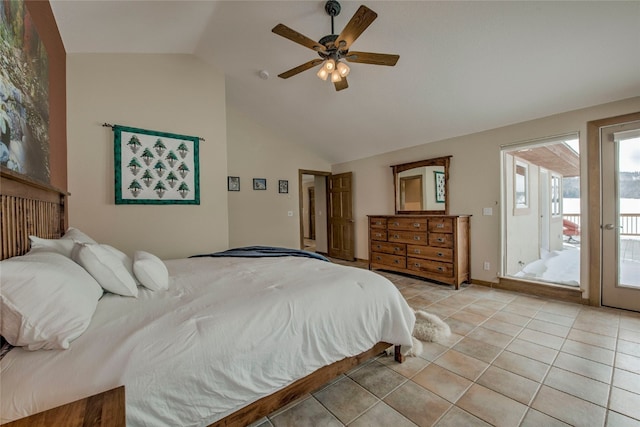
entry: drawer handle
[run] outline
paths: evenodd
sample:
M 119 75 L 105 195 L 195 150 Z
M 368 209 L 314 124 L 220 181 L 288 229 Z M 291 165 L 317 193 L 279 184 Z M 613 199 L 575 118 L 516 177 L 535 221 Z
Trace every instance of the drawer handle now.
M 421 250 L 419 249 L 414 249 L 414 253 L 417 254 L 421 254 Z
M 446 240 L 443 238 L 437 238 L 437 241 L 439 242 L 443 242 Z
M 377 237 L 381 237 L 382 236 L 381 233 L 376 233 L 375 236 Z
M 395 259 L 397 260 L 394 260 L 395 265 L 396 264 L 399 264 L 399 260 Z
M 382 225 L 382 222 L 378 221 L 374 224 L 378 225 Z
M 398 247 L 393 247 L 393 251 L 398 251 L 401 249 Z
M 420 263 L 414 263 L 414 266 L 418 268 L 420 267 Z
M 445 271 L 444 267 L 438 267 L 437 270 L 443 272 Z
M 377 261 L 381 260 L 381 257 L 380 256 L 376 256 L 376 260 L 379 260 Z
M 414 236 L 413 239 L 417 241 L 420 241 L 421 240 L 420 236 Z
M 381 245 L 376 245 L 377 250 L 378 249 L 381 249 Z
M 395 234 L 394 237 L 395 238 L 397 239 L 401 237 L 397 234 Z
M 412 225 L 416 228 L 420 228 L 420 223 L 415 223 Z
M 399 226 L 399 222 L 394 222 L 393 225 L 395 226 Z
M 437 225 L 436 223 L 436 228 L 444 228 L 444 224 L 442 223 L 438 223 Z
M 445 255 L 441 252 L 439 252 L 438 251 L 437 256 L 442 257 Z

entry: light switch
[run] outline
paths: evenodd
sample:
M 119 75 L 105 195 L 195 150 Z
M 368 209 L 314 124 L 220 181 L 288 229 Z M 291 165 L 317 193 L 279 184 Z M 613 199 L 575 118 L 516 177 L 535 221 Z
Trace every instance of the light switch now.
M 492 216 L 493 212 L 493 209 L 490 207 L 487 207 L 483 208 L 483 215 L 486 216 Z

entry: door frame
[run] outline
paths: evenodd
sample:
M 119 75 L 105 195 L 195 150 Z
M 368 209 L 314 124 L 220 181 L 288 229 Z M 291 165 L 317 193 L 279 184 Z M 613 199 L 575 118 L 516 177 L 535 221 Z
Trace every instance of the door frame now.
M 304 249 L 304 221 L 303 214 L 304 210 L 303 201 L 303 175 L 323 176 L 325 179 L 325 187 L 328 191 L 328 177 L 331 176 L 331 172 L 330 172 L 300 169 L 298 171 L 298 183 L 299 205 L 299 211 L 300 249 Z M 327 248 L 330 248 L 330 241 L 331 237 L 329 231 L 329 213 L 326 205 L 324 207 L 326 224 L 327 236 Z M 328 197 L 325 198 L 328 204 Z
M 587 122 L 587 141 L 588 187 L 588 237 L 589 247 L 588 252 L 590 269 L 589 270 L 589 304 L 593 306 L 602 306 L 602 248 L 601 229 L 602 217 L 600 208 L 602 203 L 600 178 L 601 174 L 600 128 L 610 126 L 617 125 L 640 120 L 640 112 L 627 114 L 593 121 Z

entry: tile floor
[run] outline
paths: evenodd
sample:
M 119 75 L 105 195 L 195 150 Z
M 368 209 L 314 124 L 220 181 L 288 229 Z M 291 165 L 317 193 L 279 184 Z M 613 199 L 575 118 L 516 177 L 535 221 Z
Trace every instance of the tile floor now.
M 450 325 L 453 335 L 445 342 L 425 344 L 423 354 L 398 364 L 391 357 L 379 356 L 254 424 L 259 427 L 304 426 L 433 426 L 443 427 L 492 426 L 562 426 L 615 427 L 640 426 L 640 314 L 604 308 L 596 308 L 471 285 L 455 291 L 449 287 L 390 273 L 382 273 L 396 285 L 412 307 L 439 315 Z

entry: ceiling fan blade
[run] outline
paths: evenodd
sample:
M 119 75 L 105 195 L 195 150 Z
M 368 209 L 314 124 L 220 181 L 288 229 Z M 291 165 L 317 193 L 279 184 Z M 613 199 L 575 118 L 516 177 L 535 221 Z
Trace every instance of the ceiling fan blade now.
M 385 54 L 365 52 L 349 52 L 345 57 L 346 60 L 350 62 L 362 63 L 378 65 L 395 66 L 399 58 L 399 55 L 391 54 Z
M 334 84 L 336 91 L 339 91 L 348 88 L 348 83 L 346 77 L 343 77 L 340 81 L 336 82 L 334 82 Z
M 281 78 L 286 79 L 307 70 L 323 62 L 324 59 L 318 58 L 298 66 L 294 68 L 284 72 L 277 76 Z
M 361 5 L 335 41 L 335 46 L 340 50 L 347 50 L 351 45 L 378 16 L 375 12 L 363 5 Z
M 324 46 L 317 42 L 286 26 L 282 24 L 277 24 L 272 30 L 273 34 L 274 33 L 315 51 L 325 52 L 327 50 Z

